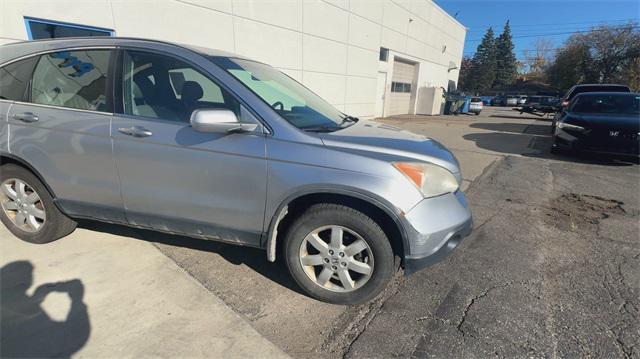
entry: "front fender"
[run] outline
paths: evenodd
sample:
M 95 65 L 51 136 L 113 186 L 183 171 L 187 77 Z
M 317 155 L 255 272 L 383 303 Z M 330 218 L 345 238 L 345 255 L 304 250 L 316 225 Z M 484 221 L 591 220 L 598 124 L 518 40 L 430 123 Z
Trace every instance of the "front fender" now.
M 319 185 L 310 185 L 297 189 L 291 193 L 282 200 L 268 220 L 269 225 L 266 238 L 263 245 L 267 251 L 267 258 L 269 262 L 274 262 L 276 258 L 277 227 L 282 220 L 287 215 L 289 204 L 305 196 L 312 195 L 332 195 L 344 197 L 345 199 L 352 198 L 358 199 L 367 203 L 379 209 L 392 219 L 401 234 L 403 245 L 408 246 L 407 242 L 408 238 L 401 220 L 405 213 L 383 198 L 373 193 L 369 193 L 358 188 L 337 185 L 333 186 Z

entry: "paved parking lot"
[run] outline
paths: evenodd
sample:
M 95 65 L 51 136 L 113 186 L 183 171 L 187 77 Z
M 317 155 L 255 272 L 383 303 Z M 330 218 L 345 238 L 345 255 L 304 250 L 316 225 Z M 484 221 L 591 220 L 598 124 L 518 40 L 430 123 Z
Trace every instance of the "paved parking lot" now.
M 294 357 L 488 357 L 561 356 L 640 357 L 640 171 L 638 165 L 604 159 L 550 155 L 549 123 L 502 108 L 487 108 L 480 116 L 406 117 L 381 120 L 437 139 L 453 151 L 461 163 L 465 190 L 474 215 L 476 226 L 474 233 L 445 261 L 409 277 L 397 275 L 393 283 L 379 298 L 365 305 L 348 307 L 325 304 L 304 296 L 286 273 L 283 262 L 268 263 L 262 251 L 96 223 L 82 223 L 86 233 L 119 234 L 152 243 L 184 270 L 243 317 L 262 335 Z

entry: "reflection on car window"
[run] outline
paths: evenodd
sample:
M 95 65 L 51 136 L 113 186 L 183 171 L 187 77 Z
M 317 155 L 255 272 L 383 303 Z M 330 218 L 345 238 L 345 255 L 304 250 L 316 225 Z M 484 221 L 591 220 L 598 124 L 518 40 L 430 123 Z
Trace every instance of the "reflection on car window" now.
M 124 110 L 125 114 L 154 118 L 170 121 L 188 122 L 193 111 L 197 109 L 210 108 L 221 108 L 228 109 L 239 115 L 239 102 L 210 79 L 183 61 L 170 57 L 152 53 L 133 51 L 127 51 L 124 60 Z
M 609 114 L 640 114 L 640 97 L 633 95 L 584 95 L 577 97 L 570 111 L 576 113 Z
M 311 131 L 334 131 L 352 124 L 356 120 L 342 114 L 336 109 L 318 96 L 285 74 L 269 66 L 254 61 L 222 57 L 215 57 L 211 59 L 222 68 L 228 72 L 274 109 L 277 113 L 290 123 L 298 128 Z
M 86 51 L 63 51 L 41 56 L 34 72 L 31 93 L 31 99 L 33 103 L 97 111 L 112 111 L 107 94 L 108 76 L 108 67 L 111 54 L 111 50 L 88 50 Z

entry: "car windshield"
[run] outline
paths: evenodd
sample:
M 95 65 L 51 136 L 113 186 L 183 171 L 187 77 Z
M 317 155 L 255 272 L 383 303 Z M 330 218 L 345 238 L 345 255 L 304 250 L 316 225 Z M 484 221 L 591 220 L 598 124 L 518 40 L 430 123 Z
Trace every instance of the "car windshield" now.
M 568 96 L 566 96 L 569 101 L 579 94 L 583 93 L 596 92 L 630 92 L 629 87 L 620 85 L 621 86 L 611 85 L 595 85 L 591 86 L 579 86 L 574 89 Z
M 576 98 L 575 102 L 569 112 L 579 113 L 602 114 L 614 114 L 635 115 L 640 114 L 640 96 L 634 95 L 625 95 L 604 94 L 600 95 L 582 95 Z
M 481 102 L 483 101 L 479 98 L 475 97 L 473 99 L 472 97 L 470 102 Z
M 274 109 L 283 118 L 293 125 L 303 130 L 321 132 L 332 132 L 350 125 L 358 119 L 345 115 L 314 93 L 285 74 L 267 65 L 253 61 L 234 58 L 220 57 L 211 57 L 214 62 L 237 79 Z

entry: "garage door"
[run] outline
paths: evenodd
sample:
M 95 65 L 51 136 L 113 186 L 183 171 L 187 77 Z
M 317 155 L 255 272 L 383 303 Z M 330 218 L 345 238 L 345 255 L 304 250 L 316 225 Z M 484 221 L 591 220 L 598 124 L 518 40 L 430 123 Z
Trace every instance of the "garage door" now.
M 411 98 L 411 94 L 413 90 L 413 83 L 415 72 L 415 68 L 414 64 L 397 59 L 394 59 L 390 98 L 388 106 L 388 114 L 391 115 L 406 114 L 410 113 Z

